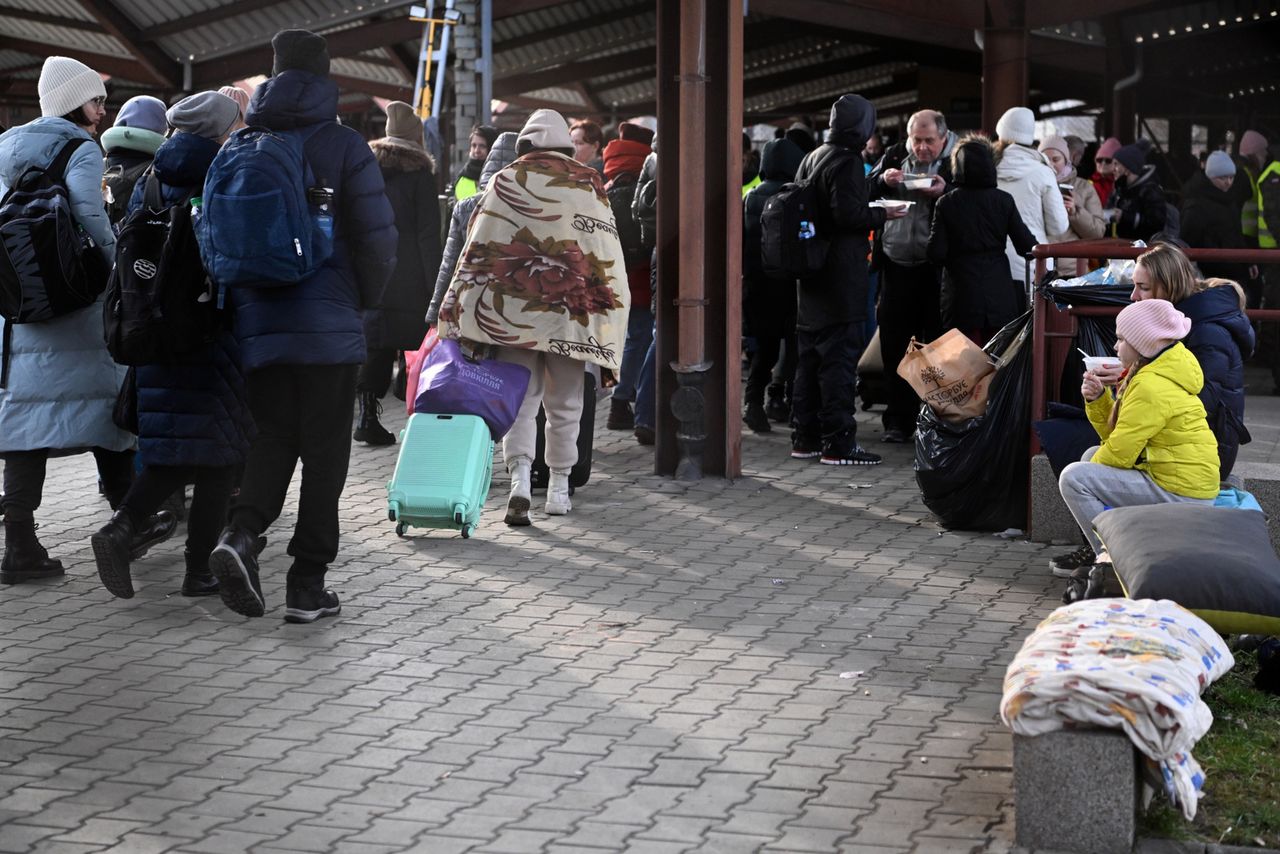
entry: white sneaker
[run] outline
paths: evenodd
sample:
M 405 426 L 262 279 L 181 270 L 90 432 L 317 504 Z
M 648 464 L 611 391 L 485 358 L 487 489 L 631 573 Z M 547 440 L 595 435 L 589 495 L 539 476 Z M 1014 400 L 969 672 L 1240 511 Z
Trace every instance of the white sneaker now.
M 566 515 L 572 508 L 569 491 L 569 472 L 552 470 L 549 479 L 545 509 L 546 514 L 555 516 Z
M 512 459 L 509 469 L 511 480 L 510 494 L 507 513 L 504 521 L 509 525 L 518 526 L 529 525 L 530 521 L 528 513 L 531 505 L 531 460 L 525 456 Z

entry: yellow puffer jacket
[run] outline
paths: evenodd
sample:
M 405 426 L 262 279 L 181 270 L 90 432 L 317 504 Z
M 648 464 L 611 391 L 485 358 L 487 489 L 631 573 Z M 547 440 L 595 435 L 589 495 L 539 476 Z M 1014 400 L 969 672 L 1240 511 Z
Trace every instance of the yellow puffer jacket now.
M 1140 369 L 1129 381 L 1114 431 L 1107 427 L 1114 400 L 1110 390 L 1086 406 L 1088 416 L 1103 442 L 1091 461 L 1119 468 L 1135 468 L 1149 475 L 1162 489 L 1186 497 L 1206 499 L 1216 497 L 1220 488 L 1217 442 L 1207 423 L 1204 407 L 1197 396 L 1203 385 L 1203 373 L 1194 355 L 1178 342 Z

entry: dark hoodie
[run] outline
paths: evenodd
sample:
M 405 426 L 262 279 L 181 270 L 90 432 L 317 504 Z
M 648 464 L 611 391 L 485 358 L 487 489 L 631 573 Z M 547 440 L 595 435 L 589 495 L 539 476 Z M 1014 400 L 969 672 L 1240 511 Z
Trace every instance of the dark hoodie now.
M 1206 411 L 1209 424 L 1218 442 L 1220 459 L 1220 476 L 1224 479 L 1232 470 L 1241 441 L 1249 436 L 1243 425 L 1245 397 L 1244 390 L 1243 362 L 1252 355 L 1255 342 L 1254 329 L 1240 307 L 1238 290 L 1228 285 L 1210 288 L 1186 298 L 1176 304 L 1176 308 L 1192 321 L 1191 330 L 1181 343 L 1196 357 L 1204 376 L 1204 384 L 1199 394 Z
M 760 173 L 762 181 L 747 194 L 744 201 L 743 275 L 744 281 L 744 319 L 749 335 L 764 337 L 781 337 L 795 332 L 796 301 L 794 292 L 787 282 L 768 278 L 763 274 L 761 250 L 761 217 L 766 201 L 794 178 L 804 155 L 803 150 L 788 138 L 769 141 L 762 151 Z
M 231 288 L 231 300 L 236 310 L 236 331 L 247 371 L 273 365 L 327 365 L 362 364 L 367 356 L 360 309 L 377 303 L 396 261 L 397 234 L 392 209 L 385 195 L 382 174 L 369 147 L 358 132 L 337 123 L 338 86 L 329 78 L 298 70 L 287 70 L 263 82 L 255 91 L 246 115 L 246 123 L 282 132 L 323 124 L 307 141 L 308 162 L 318 181 L 335 191 L 334 250 L 329 259 L 305 281 L 290 285 L 273 282 Z
M 1019 253 L 1028 253 L 1037 242 L 1020 217 L 1013 197 L 997 187 L 997 174 L 991 147 L 987 140 L 967 140 L 957 146 L 953 155 L 953 189 L 938 200 L 927 248 L 929 262 L 944 266 L 941 306 L 943 326 L 978 331 L 994 331 L 1018 316 L 1022 302 L 1019 288 L 1012 280 L 1005 251 L 1007 239 L 1011 239 Z
M 1185 186 L 1181 218 L 1180 238 L 1190 247 L 1237 249 L 1247 248 L 1241 230 L 1241 212 L 1233 192 L 1220 190 L 1201 172 L 1197 172 Z M 1206 277 L 1226 278 L 1243 284 L 1248 278 L 1247 265 L 1209 262 L 1199 262 L 1199 267 Z M 1237 173 L 1237 182 L 1243 179 L 1243 173 Z
M 1117 180 L 1109 205 L 1118 211 L 1114 226 L 1114 236 L 1130 240 L 1142 240 L 1150 242 L 1153 236 L 1165 228 L 1167 217 L 1166 197 L 1156 175 L 1156 166 L 1147 164 L 1139 175 L 1122 178 Z
M 798 282 L 797 329 L 812 331 L 839 324 L 861 323 L 867 318 L 869 232 L 884 226 L 885 211 L 868 207 L 868 190 L 861 150 L 875 126 L 875 107 L 859 95 L 844 95 L 831 106 L 829 141 L 806 156 L 797 172 L 796 181 L 813 180 L 826 204 L 818 209 L 816 218 L 819 234 L 831 242 L 822 272 Z

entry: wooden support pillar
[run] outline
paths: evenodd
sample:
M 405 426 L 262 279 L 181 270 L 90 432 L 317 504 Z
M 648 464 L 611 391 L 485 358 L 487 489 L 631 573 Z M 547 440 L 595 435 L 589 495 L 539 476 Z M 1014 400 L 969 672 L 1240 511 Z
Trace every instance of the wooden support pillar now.
M 983 31 L 982 128 L 993 134 L 999 118 L 1011 107 L 1028 106 L 1029 94 L 1029 34 L 1025 19 L 1025 0 L 986 0 L 986 24 Z
M 1106 135 L 1115 137 L 1125 144 L 1132 143 L 1136 137 L 1136 83 L 1126 86 L 1119 91 L 1115 91 L 1115 84 L 1128 80 L 1134 73 L 1136 62 L 1136 51 L 1126 40 L 1117 18 L 1112 17 L 1103 20 L 1103 29 L 1107 40 L 1104 102 L 1106 106 Z
M 741 260 L 742 5 L 738 0 L 658 0 L 658 257 L 655 472 L 690 479 L 711 475 L 735 477 L 740 473 L 741 439 Z

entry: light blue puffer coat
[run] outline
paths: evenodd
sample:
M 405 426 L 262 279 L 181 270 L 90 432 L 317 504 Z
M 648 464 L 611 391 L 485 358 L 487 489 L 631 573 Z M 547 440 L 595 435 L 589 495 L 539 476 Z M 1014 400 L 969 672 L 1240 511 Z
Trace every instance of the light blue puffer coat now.
M 10 353 L 9 387 L 0 390 L 0 453 L 45 448 L 67 450 L 100 447 L 115 451 L 132 447 L 134 436 L 113 426 L 110 414 L 126 369 L 113 363 L 105 344 L 101 300 L 94 305 L 46 322 L 14 325 Z M 31 166 L 48 166 L 64 142 L 77 137 L 90 138 L 86 131 L 61 117 L 43 117 L 0 134 L 0 196 Z M 82 145 L 71 158 L 66 178 L 75 217 L 109 261 L 114 255 L 114 241 L 102 199 L 103 158 L 98 145 Z

